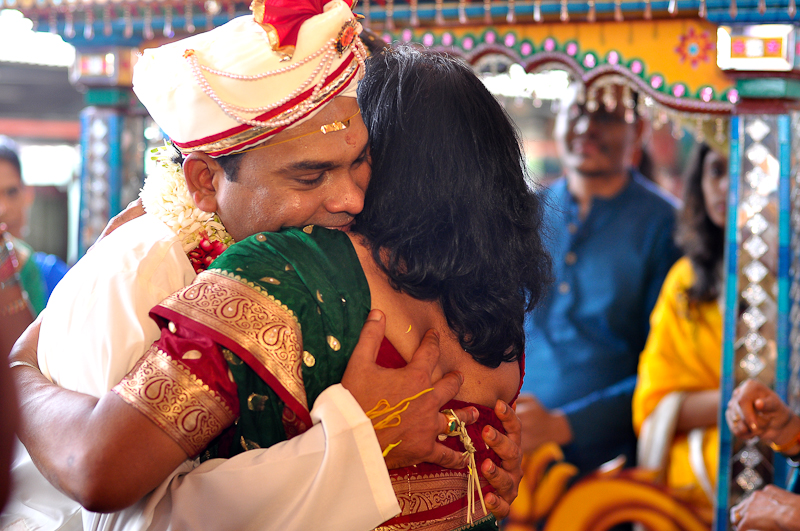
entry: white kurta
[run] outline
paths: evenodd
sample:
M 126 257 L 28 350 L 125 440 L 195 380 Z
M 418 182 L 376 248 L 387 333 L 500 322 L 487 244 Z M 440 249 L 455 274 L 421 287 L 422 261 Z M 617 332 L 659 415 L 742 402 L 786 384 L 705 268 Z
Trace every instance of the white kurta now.
M 248 451 L 228 460 L 212 460 L 200 465 L 188 460 L 153 493 L 126 511 L 105 516 L 84 511 L 84 529 L 124 530 L 157 529 L 339 529 L 346 530 L 371 529 L 400 512 L 372 425 L 350 393 L 338 384 L 320 395 L 311 412 L 315 425 L 302 435 L 269 449 Z M 120 381 L 161 333 L 147 313 L 167 296 L 189 284 L 196 276 L 175 235 L 162 223 L 148 214 L 123 225 L 84 256 L 58 285 L 49 300 L 39 339 L 39 362 L 44 374 L 61 386 L 100 397 Z M 81 508 L 47 484 L 24 451 L 16 458 L 12 474 L 18 485 L 0 519 L 0 529 L 22 518 L 31 529 L 81 529 L 73 515 Z

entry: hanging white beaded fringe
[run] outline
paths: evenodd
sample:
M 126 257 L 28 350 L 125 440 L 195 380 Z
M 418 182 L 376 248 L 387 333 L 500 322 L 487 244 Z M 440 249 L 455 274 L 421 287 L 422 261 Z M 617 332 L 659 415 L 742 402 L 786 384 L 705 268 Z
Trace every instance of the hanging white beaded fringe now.
M 321 91 L 328 76 L 336 54 L 336 39 L 331 39 L 325 46 L 297 63 L 268 72 L 249 76 L 220 71 L 206 67 L 200 64 L 195 54 L 191 53 L 186 56 L 195 79 L 205 94 L 217 104 L 226 115 L 239 123 L 262 128 L 273 128 L 291 124 L 304 115 L 314 107 Z M 320 62 L 305 81 L 288 95 L 280 100 L 270 105 L 256 108 L 247 108 L 224 102 L 211 87 L 202 70 L 218 76 L 244 81 L 253 81 L 288 72 L 312 60 L 322 55 Z M 284 112 L 284 118 L 275 118 L 265 121 L 254 120 L 246 118 L 237 113 L 256 114 L 262 114 L 280 107 L 286 104 L 307 89 L 319 75 L 319 80 L 314 87 L 311 97 L 289 111 L 287 116 Z M 365 68 L 366 50 L 360 39 L 356 38 L 354 42 L 353 53 L 362 70 Z

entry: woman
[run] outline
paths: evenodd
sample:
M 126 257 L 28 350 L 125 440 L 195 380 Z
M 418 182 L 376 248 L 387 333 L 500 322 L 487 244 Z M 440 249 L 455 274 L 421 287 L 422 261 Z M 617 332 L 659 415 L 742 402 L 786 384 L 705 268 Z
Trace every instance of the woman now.
M 260 233 L 233 246 L 197 281 L 153 310 L 164 333 L 145 358 L 95 411 L 117 425 L 139 411 L 156 424 L 143 427 L 161 432 L 168 448 L 146 467 L 151 488 L 187 457 L 199 454 L 225 456 L 288 439 L 309 427 L 308 411 L 318 393 L 339 380 L 358 333 L 372 307 L 386 313 L 387 339 L 378 358 L 388 367 L 403 366 L 420 341 L 431 339 L 430 327 L 440 331 L 439 375 L 457 369 L 466 378 L 458 399 L 482 409 L 481 424 L 467 429 L 479 463 L 485 455 L 479 431 L 487 424 L 501 428 L 491 409 L 499 398 L 512 401 L 520 385 L 524 314 L 538 299 L 550 266 L 539 235 L 540 202 L 527 183 L 519 140 L 503 110 L 467 66 L 450 58 L 403 48 L 374 58 L 360 89 L 365 121 L 374 136 L 371 141 L 374 191 L 369 192 L 351 235 L 312 227 L 275 234 Z M 409 523 L 462 527 L 480 519 L 479 526 L 495 526 L 480 508 L 470 510 L 470 480 L 466 470 L 454 472 L 420 468 L 394 472 L 396 491 L 404 513 L 389 525 Z M 376 429 L 387 432 L 403 420 L 403 404 L 369 404 Z M 113 430 L 100 435 L 106 448 L 118 448 Z M 404 441 L 391 439 L 382 448 L 387 456 Z M 456 420 L 451 431 L 465 434 Z M 454 436 L 446 441 L 452 448 L 458 444 Z
M 654 424 L 667 416 L 666 424 L 673 423 L 675 436 L 667 457 L 666 484 L 697 507 L 710 509 L 713 498 L 713 480 L 717 465 L 717 422 L 722 334 L 722 318 L 720 308 L 725 217 L 728 183 L 727 159 L 723 154 L 702 143 L 696 146 L 686 173 L 684 203 L 679 219 L 677 240 L 685 255 L 669 272 L 651 317 L 651 330 L 639 364 L 638 381 L 633 400 L 634 427 L 639 435 L 645 423 Z M 690 454 L 706 466 L 691 466 Z

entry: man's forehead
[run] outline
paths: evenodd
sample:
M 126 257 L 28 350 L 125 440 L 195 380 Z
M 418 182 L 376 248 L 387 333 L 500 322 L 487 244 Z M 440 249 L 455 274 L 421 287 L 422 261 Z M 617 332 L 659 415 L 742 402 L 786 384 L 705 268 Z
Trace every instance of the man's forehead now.
M 365 152 L 368 145 L 368 136 L 362 117 L 358 114 L 350 119 L 349 125 L 346 129 L 321 135 L 318 128 L 310 134 L 295 136 L 277 145 L 269 144 L 252 151 L 253 158 L 247 156 L 247 161 L 277 174 L 293 174 L 299 172 L 330 169 L 340 165 L 348 165 Z
M 368 137 L 360 115 L 352 118 L 347 129 L 326 134 L 312 134 L 296 140 L 292 140 L 280 146 L 275 146 L 274 151 L 282 151 L 275 159 L 285 168 L 295 165 L 314 167 L 332 166 L 351 163 L 353 158 L 360 155 L 368 146 Z M 270 150 L 269 146 L 266 151 Z
M 313 133 L 320 132 L 321 127 L 332 124 L 336 122 L 345 122 L 349 119 L 352 119 L 359 109 L 356 98 L 340 96 L 333 99 L 330 103 L 326 105 L 313 117 L 296 126 L 287 128 L 276 135 L 262 146 L 267 147 L 287 142 L 294 138 L 298 138 Z M 333 131 L 327 134 L 335 134 L 340 131 Z

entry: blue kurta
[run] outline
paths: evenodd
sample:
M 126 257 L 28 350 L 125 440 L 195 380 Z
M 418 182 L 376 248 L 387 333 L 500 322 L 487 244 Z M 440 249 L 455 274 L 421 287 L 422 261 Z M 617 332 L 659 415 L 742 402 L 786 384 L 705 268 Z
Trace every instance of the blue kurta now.
M 33 255 L 33 258 L 39 271 L 45 286 L 46 297 L 48 299 L 56 285 L 65 275 L 69 268 L 65 262 L 55 255 L 38 252 Z
M 632 464 L 635 456 L 635 439 L 632 427 L 631 403 L 639 355 L 644 346 L 649 329 L 649 317 L 667 272 L 680 255 L 674 243 L 675 202 L 638 174 L 633 174 L 627 186 L 613 198 L 594 198 L 587 218 L 580 221 L 578 204 L 568 191 L 565 178 L 555 182 L 549 191 L 546 218 L 549 246 L 553 259 L 555 281 L 543 301 L 526 319 L 526 374 L 523 390 L 534 394 L 548 408 L 559 408 L 567 414 L 574 434 L 573 443 L 564 448 L 566 458 L 585 473 L 623 453 Z

